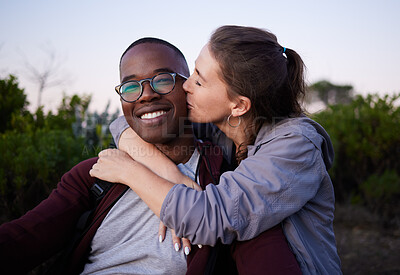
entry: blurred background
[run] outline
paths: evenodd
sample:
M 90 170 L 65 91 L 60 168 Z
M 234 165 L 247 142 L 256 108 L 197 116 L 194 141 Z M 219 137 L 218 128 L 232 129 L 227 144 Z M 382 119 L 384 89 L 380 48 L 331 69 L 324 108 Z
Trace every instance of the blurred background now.
M 99 1 L 0 0 L 0 203 L 0 223 L 19 217 L 47 196 L 63 174 L 79 161 L 95 155 L 111 143 L 108 125 L 116 116 L 121 115 L 119 98 L 113 89 L 119 82 L 119 59 L 124 50 L 136 39 L 147 36 L 162 38 L 176 45 L 185 55 L 192 71 L 198 53 L 214 29 L 225 24 L 253 26 L 267 29 L 276 34 L 281 45 L 296 50 L 302 57 L 307 67 L 309 93 L 304 105 L 311 117 L 321 123 L 331 136 L 335 148 L 336 158 L 330 173 L 334 184 L 337 202 L 335 229 L 344 274 L 400 274 L 400 112 L 399 107 L 400 81 L 398 65 L 400 61 L 400 2 L 395 0 L 371 1 L 293 1 L 180 1 Z

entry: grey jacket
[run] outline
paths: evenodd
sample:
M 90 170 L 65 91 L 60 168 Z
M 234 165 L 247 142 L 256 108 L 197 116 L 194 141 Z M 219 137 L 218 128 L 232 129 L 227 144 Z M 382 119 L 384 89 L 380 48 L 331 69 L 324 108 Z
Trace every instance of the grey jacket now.
M 248 157 L 240 163 L 236 170 L 224 173 L 221 177 L 219 185 L 208 185 L 205 191 L 198 192 L 179 184 L 174 186 L 169 192 L 162 206 L 160 217 L 167 226 L 175 229 L 177 235 L 187 237 L 195 244 L 203 244 L 214 245 L 218 239 L 228 244 L 235 240 L 249 240 L 266 230 L 281 222 L 286 236 L 304 274 L 341 274 L 340 265 L 333 229 L 334 207 L 334 190 L 327 170 L 331 167 L 334 154 L 329 136 L 321 126 L 307 117 L 285 119 L 273 125 L 266 125 L 262 127 L 253 146 L 248 146 Z

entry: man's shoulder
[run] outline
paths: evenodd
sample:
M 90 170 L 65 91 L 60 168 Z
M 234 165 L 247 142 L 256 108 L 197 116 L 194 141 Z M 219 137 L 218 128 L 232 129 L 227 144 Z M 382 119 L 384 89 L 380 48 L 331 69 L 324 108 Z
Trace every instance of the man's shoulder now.
M 74 166 L 71 170 L 82 171 L 89 171 L 96 162 L 97 162 L 98 158 L 99 157 L 93 157 L 88 159 L 87 159 L 80 162 Z
M 64 174 L 61 179 L 61 183 L 66 183 L 75 185 L 79 183 L 83 183 L 88 186 L 92 185 L 94 181 L 94 178 L 90 176 L 89 172 L 94 164 L 98 161 L 98 157 L 94 157 L 82 161 L 77 164 Z

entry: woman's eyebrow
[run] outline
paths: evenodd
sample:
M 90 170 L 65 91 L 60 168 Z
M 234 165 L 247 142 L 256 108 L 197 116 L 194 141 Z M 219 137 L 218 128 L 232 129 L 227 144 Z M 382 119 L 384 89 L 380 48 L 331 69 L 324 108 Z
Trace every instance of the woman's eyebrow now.
M 202 75 L 196 67 L 195 70 L 195 71 L 201 79 L 205 82 L 208 82 L 206 80 Z

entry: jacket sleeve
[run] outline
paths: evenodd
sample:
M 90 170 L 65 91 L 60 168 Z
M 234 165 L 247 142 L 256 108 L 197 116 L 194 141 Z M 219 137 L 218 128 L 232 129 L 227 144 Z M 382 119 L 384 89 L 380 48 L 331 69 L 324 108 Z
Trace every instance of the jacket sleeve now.
M 121 116 L 116 119 L 110 124 L 109 129 L 112 135 L 114 142 L 118 149 L 118 144 L 121 134 L 129 127 L 130 127 L 126 120 L 124 116 Z
M 170 228 L 174 228 L 178 236 L 188 237 L 195 244 L 201 244 L 214 245 L 219 238 L 223 243 L 228 244 L 236 239 L 241 241 L 251 239 L 282 221 L 287 217 L 300 210 L 308 201 L 314 197 L 326 172 L 321 153 L 305 136 L 295 133 L 285 135 L 278 136 L 261 146 L 257 153 L 243 160 L 235 171 L 227 172 L 221 176 L 219 185 L 208 185 L 205 191 L 201 192 L 194 191 L 181 185 L 175 185 L 164 200 L 160 215 L 162 221 Z
M 1 270 L 8 274 L 21 273 L 26 272 L 45 261 L 63 248 L 70 239 L 80 216 L 89 206 L 89 196 L 90 188 L 94 180 L 88 173 L 90 169 L 97 159 L 93 158 L 82 162 L 77 165 L 64 175 L 59 183 L 49 196 L 37 206 L 18 219 L 5 223 L 0 226 L 0 252 L 2 263 Z

